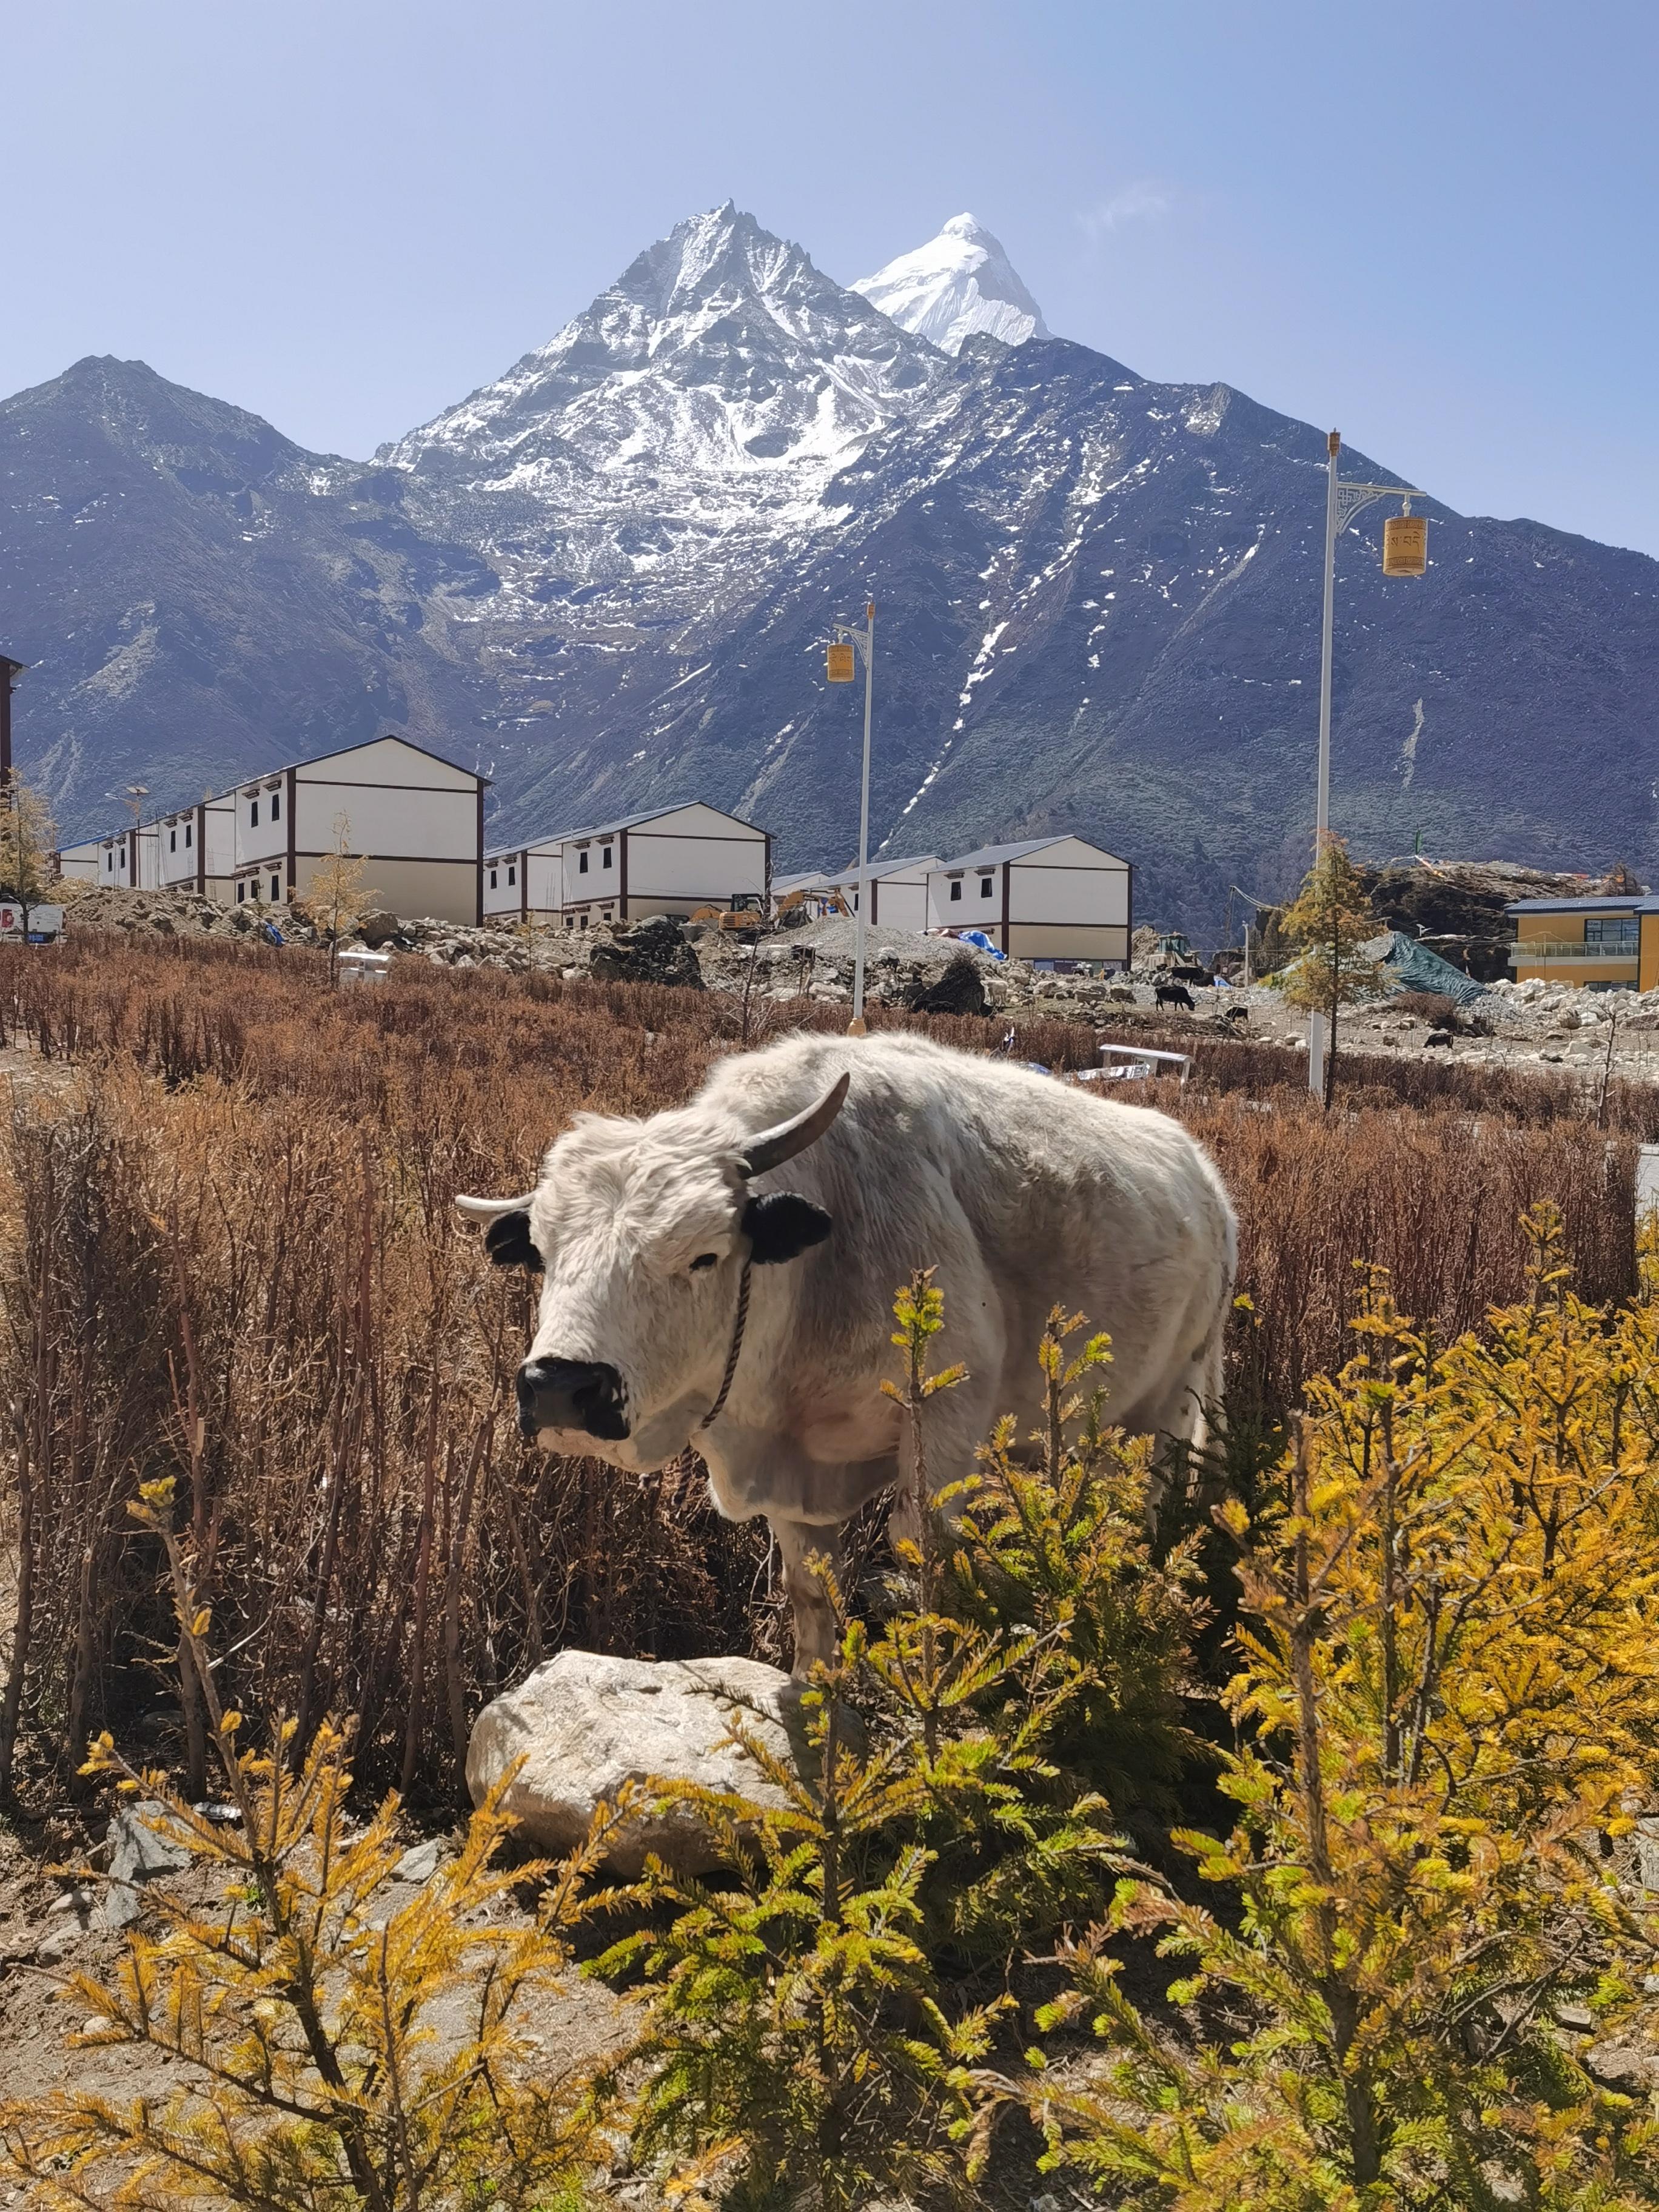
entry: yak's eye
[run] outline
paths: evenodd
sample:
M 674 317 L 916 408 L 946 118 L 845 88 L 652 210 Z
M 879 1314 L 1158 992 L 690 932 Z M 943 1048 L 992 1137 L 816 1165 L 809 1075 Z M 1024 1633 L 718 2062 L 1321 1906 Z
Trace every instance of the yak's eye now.
M 697 1256 L 691 1263 L 691 1272 L 696 1272 L 705 1270 L 716 1265 L 718 1261 L 718 1255 L 714 1253 L 706 1253 Z

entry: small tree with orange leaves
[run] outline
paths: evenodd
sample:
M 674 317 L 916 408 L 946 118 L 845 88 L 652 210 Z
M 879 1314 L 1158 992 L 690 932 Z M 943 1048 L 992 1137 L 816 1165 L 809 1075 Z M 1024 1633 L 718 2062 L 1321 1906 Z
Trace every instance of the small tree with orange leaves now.
M 99 2205 L 236 2207 L 256 2212 L 317 2212 L 328 2206 L 387 2212 L 473 2203 L 529 2212 L 576 2206 L 596 2156 L 586 2081 L 557 2070 L 526 2031 L 531 2002 L 556 1986 L 569 1962 L 568 1934 L 587 1909 L 582 1892 L 625 1805 L 603 1809 L 586 1845 L 559 1866 L 493 1863 L 513 1821 L 501 1804 L 510 1776 L 472 1817 L 459 1850 L 412 1894 L 396 1881 L 398 1801 L 389 1796 L 364 1827 L 348 1822 L 349 1731 L 326 1723 L 304 1747 L 284 1722 L 263 1752 L 241 1749 L 242 1717 L 221 1706 L 206 1644 L 211 1617 L 192 1590 L 168 1480 L 146 1485 L 132 1512 L 165 1545 L 182 1640 L 192 1659 L 236 1820 L 223 1823 L 193 1808 L 158 1773 L 131 1768 L 106 1734 L 94 1741 L 85 1769 L 155 1804 L 144 1818 L 216 1877 L 217 1897 L 199 1909 L 153 1885 L 146 1899 L 167 1923 L 159 1938 L 136 1928 L 110 1974 L 74 1974 L 62 1994 L 85 2019 L 74 2046 L 146 2045 L 180 2062 L 182 2084 L 168 2095 L 121 2103 L 72 2087 L 30 2102 L 0 2103 L 0 2162 L 55 2212 Z M 501 1917 L 509 1889 L 550 1875 L 538 1921 Z
M 343 812 L 334 818 L 332 848 L 315 866 L 305 897 L 295 903 L 326 938 L 329 951 L 331 987 L 337 982 L 340 941 L 356 927 L 378 893 L 366 884 L 368 861 L 351 852 L 349 820 Z
M 1325 1018 L 1329 1026 L 1325 1066 L 1323 1103 L 1328 1109 L 1334 1096 L 1340 1009 L 1376 997 L 1381 987 L 1379 963 L 1364 951 L 1364 944 L 1378 936 L 1380 925 L 1342 840 L 1328 835 L 1295 902 L 1279 917 L 1280 930 L 1299 948 L 1297 957 L 1273 981 L 1291 1004 Z

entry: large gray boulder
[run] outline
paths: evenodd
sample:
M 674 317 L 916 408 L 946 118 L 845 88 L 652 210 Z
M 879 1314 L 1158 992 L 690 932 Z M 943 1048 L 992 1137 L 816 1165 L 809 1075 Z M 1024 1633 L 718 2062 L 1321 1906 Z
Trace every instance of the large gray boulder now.
M 683 1662 L 646 1662 L 566 1650 L 485 1707 L 472 1728 L 465 1776 L 473 1801 L 478 1804 L 518 1758 L 525 1760 L 504 1801 L 536 1850 L 562 1853 L 583 1840 L 600 1800 L 613 1802 L 625 1784 L 685 1779 L 717 1791 L 738 1791 L 764 1807 L 782 1808 L 785 1796 L 728 1735 L 734 1718 L 773 1754 L 804 1771 L 811 1755 L 800 1705 L 802 1685 L 764 1662 L 733 1657 Z M 686 1874 L 706 1871 L 720 1862 L 712 1833 L 692 1815 L 675 1810 L 632 1821 L 620 1833 L 608 1862 L 620 1875 L 637 1875 L 648 1851 Z
M 398 917 L 388 910 L 376 909 L 363 914 L 357 925 L 358 933 L 366 945 L 374 950 L 378 950 L 398 938 L 401 933 L 401 924 Z

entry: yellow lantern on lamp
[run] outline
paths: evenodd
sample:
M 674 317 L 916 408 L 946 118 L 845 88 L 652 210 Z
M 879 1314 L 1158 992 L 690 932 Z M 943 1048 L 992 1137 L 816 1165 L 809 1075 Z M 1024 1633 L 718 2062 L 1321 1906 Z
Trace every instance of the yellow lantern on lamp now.
M 1383 532 L 1382 568 L 1384 575 L 1420 577 L 1425 573 L 1427 518 L 1407 514 L 1385 520 Z
M 831 642 L 826 649 L 826 678 L 831 684 L 850 683 L 854 680 L 855 670 L 854 649 L 851 642 Z

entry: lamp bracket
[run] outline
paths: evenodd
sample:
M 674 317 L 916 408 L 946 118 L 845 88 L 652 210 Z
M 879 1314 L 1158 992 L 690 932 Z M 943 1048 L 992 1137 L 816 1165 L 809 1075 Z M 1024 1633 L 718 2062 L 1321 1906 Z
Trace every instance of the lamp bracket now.
M 1401 496 L 1406 502 L 1406 512 L 1409 513 L 1410 499 L 1425 495 L 1413 487 L 1373 484 L 1358 482 L 1339 481 L 1336 487 L 1336 532 L 1340 536 L 1360 512 L 1381 497 Z

